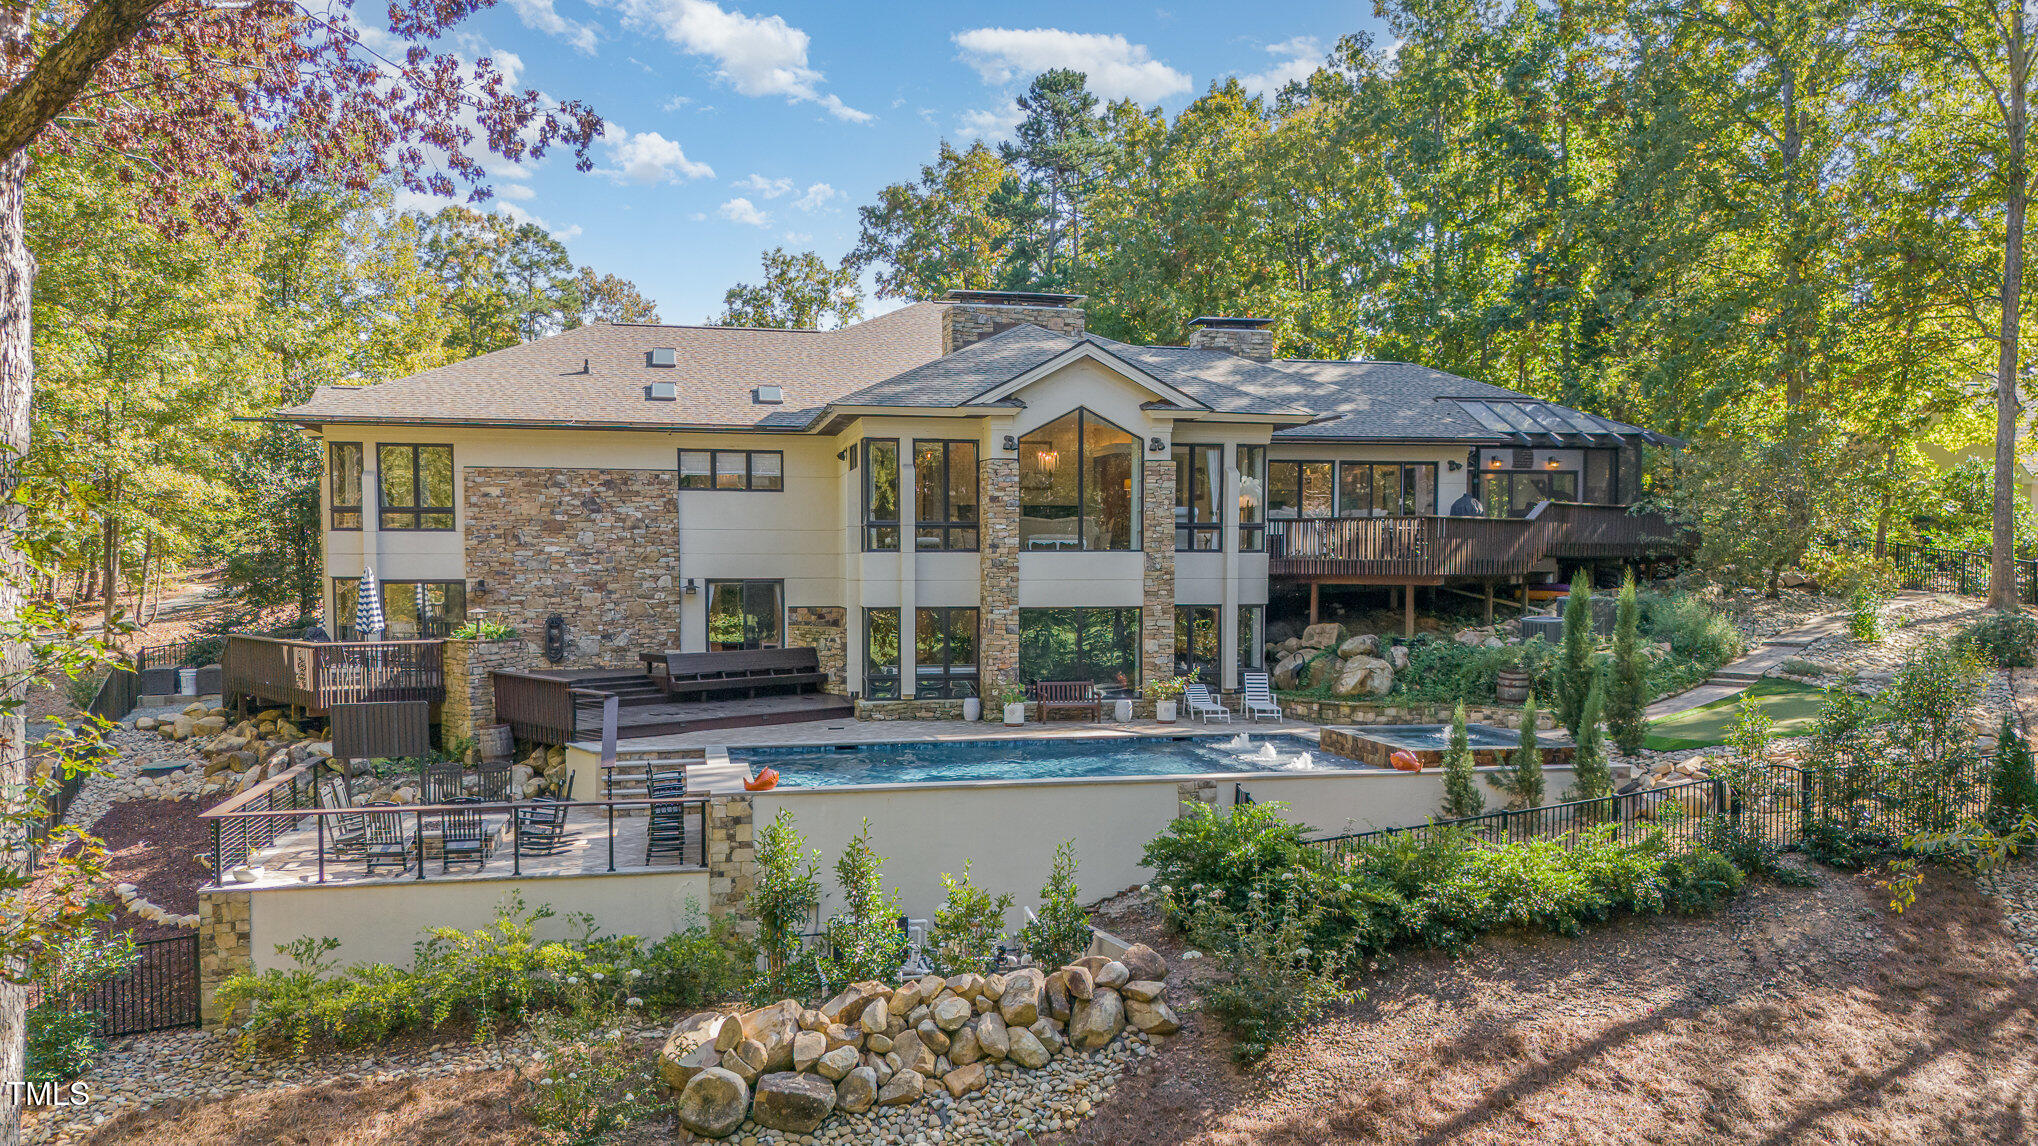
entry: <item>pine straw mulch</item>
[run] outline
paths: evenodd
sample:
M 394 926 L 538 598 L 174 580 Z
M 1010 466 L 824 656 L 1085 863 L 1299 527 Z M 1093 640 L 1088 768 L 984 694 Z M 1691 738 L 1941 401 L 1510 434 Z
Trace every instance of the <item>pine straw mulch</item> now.
M 516 1070 L 495 1070 L 386 1081 L 337 1081 L 289 1090 L 261 1092 L 208 1102 L 177 1101 L 142 1112 L 119 1115 L 100 1126 L 85 1141 L 96 1146 L 185 1146 L 200 1142 L 210 1146 L 408 1146 L 420 1143 L 460 1143 L 472 1146 L 510 1146 L 555 1140 L 537 1131 L 515 1106 L 524 1087 Z
M 1896 917 L 1869 878 L 1822 870 L 1822 885 L 1807 890 L 1757 884 L 1716 918 L 1623 920 L 1575 938 L 1495 936 L 1458 962 L 1426 954 L 1369 979 L 1367 999 L 1315 1025 L 1296 1045 L 1243 1072 L 1223 1059 L 1228 1042 L 1209 1017 L 1195 1014 L 1155 1070 L 1128 1080 L 1078 1132 L 1048 1141 L 1119 1146 L 1321 1146 L 1328 1143 L 2002 1143 L 2038 1141 L 2038 986 L 2011 945 L 1997 907 L 1962 877 L 1934 873 L 1919 904 Z M 1103 924 L 1179 951 L 1141 906 Z

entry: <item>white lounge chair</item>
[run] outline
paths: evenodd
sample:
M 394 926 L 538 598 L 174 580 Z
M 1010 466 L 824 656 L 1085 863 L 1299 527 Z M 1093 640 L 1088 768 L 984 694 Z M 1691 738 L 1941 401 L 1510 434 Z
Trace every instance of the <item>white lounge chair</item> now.
M 1264 672 L 1249 672 L 1242 674 L 1244 710 L 1255 719 L 1272 719 L 1278 722 L 1283 719 L 1282 711 L 1273 698 L 1269 675 Z
M 1202 684 L 1188 684 L 1185 688 L 1185 701 L 1189 715 L 1193 717 L 1202 717 L 1206 722 L 1213 717 L 1228 723 L 1233 715 L 1231 711 L 1213 699 L 1207 687 Z

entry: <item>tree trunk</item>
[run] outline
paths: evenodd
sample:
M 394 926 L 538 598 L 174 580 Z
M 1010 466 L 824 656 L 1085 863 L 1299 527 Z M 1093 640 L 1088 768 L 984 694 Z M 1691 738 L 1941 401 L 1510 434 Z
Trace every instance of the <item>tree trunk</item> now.
M 25 509 L 12 498 L 21 478 L 19 463 L 29 446 L 32 375 L 30 312 L 34 262 L 25 240 L 23 205 L 28 158 L 23 151 L 0 162 L 0 452 L 0 569 L 0 631 L 10 631 L 20 611 L 25 565 L 16 543 L 25 523 Z M 12 702 L 0 709 L 0 785 L 16 791 L 29 780 L 21 701 L 29 658 L 25 644 L 10 639 L 0 644 L 0 672 L 12 688 Z M 0 980 L 0 1081 L 21 1080 L 25 1075 L 25 988 Z M 21 1092 L 12 1086 L 0 1088 L 0 1146 L 14 1146 L 20 1139 Z M 0 7 L 0 42 L 26 39 L 25 8 Z M 5 862 L 19 871 L 26 861 L 20 842 L 8 840 Z
M 117 476 L 109 478 L 102 530 L 101 579 L 101 596 L 103 604 L 101 636 L 110 635 L 112 623 L 118 611 L 120 597 L 121 539 L 117 507 L 120 490 Z
M 2028 197 L 2025 148 L 2028 129 L 2026 94 L 2029 66 L 2024 17 L 2021 10 L 2010 14 L 2008 36 L 2009 77 L 2006 131 L 2009 153 L 2007 168 L 2006 223 L 2001 298 L 1991 577 L 1989 592 L 1990 608 L 2013 609 L 2019 604 L 2014 559 L 2014 531 L 2015 473 L 2020 415 L 2018 388 L 2020 313 L 2024 229 Z

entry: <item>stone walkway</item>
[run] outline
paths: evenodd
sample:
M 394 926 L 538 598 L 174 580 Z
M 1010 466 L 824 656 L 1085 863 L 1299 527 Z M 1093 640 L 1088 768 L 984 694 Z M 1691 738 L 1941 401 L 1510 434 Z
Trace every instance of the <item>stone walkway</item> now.
M 1801 655 L 1802 651 L 1818 642 L 1848 631 L 1849 616 L 1845 613 L 1833 613 L 1770 638 L 1720 669 L 1714 677 L 1684 692 L 1660 699 L 1647 707 L 1644 714 L 1651 720 L 1660 719 L 1738 695 L 1751 683 L 1779 667 L 1784 660 Z

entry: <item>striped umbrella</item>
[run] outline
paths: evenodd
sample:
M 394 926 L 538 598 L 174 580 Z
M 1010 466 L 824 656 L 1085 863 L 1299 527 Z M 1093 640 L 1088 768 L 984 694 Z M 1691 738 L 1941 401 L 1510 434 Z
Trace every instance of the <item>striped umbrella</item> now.
M 358 586 L 354 625 L 362 639 L 377 639 L 381 631 L 386 627 L 379 588 L 372 568 L 365 568 Z
M 414 589 L 416 636 L 424 636 L 427 623 L 431 617 L 431 611 L 427 583 L 421 580 L 415 583 Z

